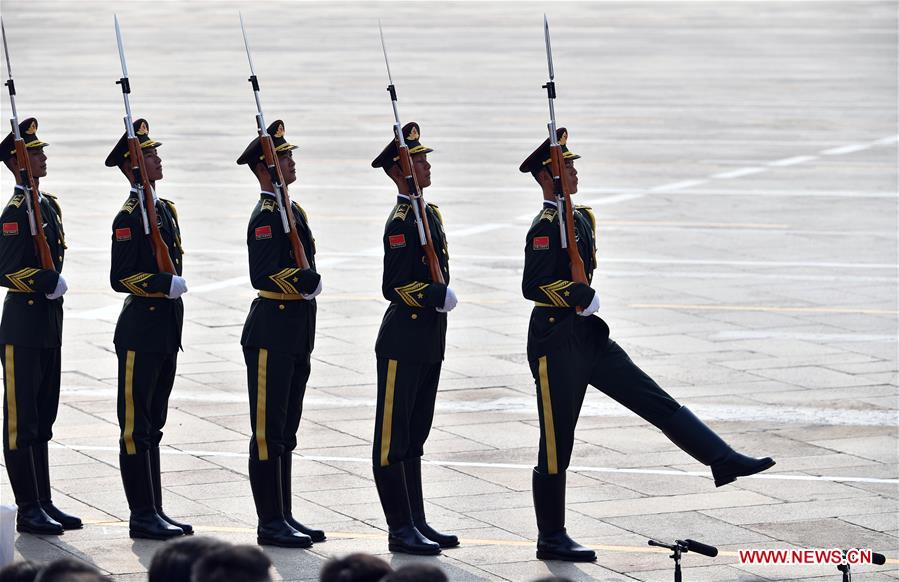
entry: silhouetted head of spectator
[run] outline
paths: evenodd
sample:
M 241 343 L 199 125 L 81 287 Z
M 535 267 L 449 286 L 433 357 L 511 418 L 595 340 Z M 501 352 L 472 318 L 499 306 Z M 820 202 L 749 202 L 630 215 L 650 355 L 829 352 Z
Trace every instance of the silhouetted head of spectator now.
M 383 578 L 381 582 L 448 582 L 448 578 L 440 568 L 429 564 L 409 564 L 398 569 L 394 572 Z
M 574 582 L 569 578 L 561 576 L 548 576 L 537 579 L 533 582 Z
M 341 558 L 333 558 L 324 565 L 320 573 L 320 582 L 377 582 L 393 571 L 390 565 L 382 559 L 372 555 L 361 553 L 354 553 Z
M 272 564 L 268 557 L 257 547 L 245 545 L 228 546 L 211 551 L 201 558 L 194 566 L 192 572 L 191 582 L 271 582 L 270 569 Z
M 111 582 L 111 579 L 103 575 L 93 566 L 82 561 L 72 558 L 63 558 L 54 561 L 42 568 L 34 582 Z
M 21 561 L 9 565 L 4 568 L 0 569 L 0 582 L 33 582 L 40 571 L 39 565 L 29 561 Z
M 190 582 L 193 567 L 203 556 L 215 550 L 228 547 L 228 543 L 209 537 L 195 537 L 191 536 L 167 543 L 154 554 L 148 573 L 148 582 Z

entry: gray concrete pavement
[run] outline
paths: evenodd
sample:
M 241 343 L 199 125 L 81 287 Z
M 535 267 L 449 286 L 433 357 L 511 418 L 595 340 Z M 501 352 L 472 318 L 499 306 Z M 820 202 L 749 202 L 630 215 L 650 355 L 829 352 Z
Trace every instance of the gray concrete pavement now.
M 303 520 L 329 531 L 329 540 L 309 551 L 268 550 L 282 580 L 315 580 L 322 560 L 356 550 L 387 555 L 385 527 L 368 467 L 375 398 L 373 343 L 385 304 L 380 295 L 380 233 L 394 196 L 385 177 L 368 164 L 391 136 L 385 74 L 377 36 L 377 17 L 383 17 L 404 119 L 422 123 L 422 141 L 435 149 L 429 200 L 438 203 L 448 226 L 453 285 L 462 301 L 450 317 L 449 346 L 425 470 L 429 512 L 436 524 L 461 534 L 463 546 L 434 559 L 455 579 L 525 580 L 552 573 L 583 580 L 670 580 L 668 556 L 645 547 L 647 537 L 692 537 L 721 545 L 721 557 L 686 556 L 689 580 L 835 580 L 834 568 L 740 565 L 736 548 L 870 546 L 894 559 L 884 567 L 859 567 L 855 580 L 896 580 L 899 551 L 897 448 L 897 155 L 896 6 L 894 2 L 427 3 L 67 2 L 2 0 L 22 115 L 37 115 L 48 148 L 50 174 L 41 185 L 61 198 L 69 242 L 62 400 L 51 453 L 57 502 L 89 520 L 86 529 L 56 538 L 18 537 L 16 553 L 37 561 L 76 554 L 124 581 L 141 580 L 158 543 L 127 539 L 127 509 L 117 470 L 113 329 L 122 298 L 108 288 L 109 224 L 125 197 L 124 179 L 101 163 L 123 129 L 112 13 L 117 10 L 124 29 L 136 115 L 148 118 L 166 167 L 159 194 L 178 203 L 186 254 L 185 340 L 165 438 L 163 479 L 168 513 L 195 523 L 200 533 L 252 544 L 255 517 L 245 470 L 249 423 L 239 334 L 253 293 L 247 279 L 245 227 L 258 190 L 251 175 L 233 162 L 254 134 L 253 108 L 236 11 L 242 8 L 251 36 L 268 119 L 284 118 L 301 177 L 291 192 L 310 214 L 323 280 L 316 347 L 295 469 L 295 503 Z M 646 371 L 745 452 L 775 455 L 779 464 L 767 474 L 716 490 L 704 469 L 636 417 L 598 393 L 588 393 L 569 479 L 569 529 L 576 538 L 600 548 L 596 565 L 538 563 L 529 487 L 539 433 L 534 390 L 524 353 L 529 304 L 520 297 L 523 237 L 541 202 L 532 180 L 516 166 L 545 136 L 546 111 L 541 16 L 546 10 L 552 24 L 559 96 L 556 109 L 579 159 L 580 203 L 593 204 L 599 223 L 599 268 L 595 282 L 614 337 Z M 4 502 L 11 496 L 4 472 L 0 486 Z

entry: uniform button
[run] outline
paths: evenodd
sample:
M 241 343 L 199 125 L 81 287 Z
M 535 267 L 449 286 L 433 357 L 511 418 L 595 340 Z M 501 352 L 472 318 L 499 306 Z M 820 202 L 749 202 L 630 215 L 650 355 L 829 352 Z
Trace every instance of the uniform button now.
M 548 319 L 549 323 L 555 323 L 555 318 L 553 317 L 551 317 Z
M 285 305 L 283 304 L 279 304 L 278 308 L 280 309 L 278 310 L 283 310 L 285 309 Z
M 418 315 L 414 313 L 409 317 L 414 320 L 418 318 Z
M 156 307 L 154 306 L 150 306 L 149 309 L 151 311 L 155 311 Z
M 179 259 L 176 258 L 174 261 L 177 265 L 179 263 Z
M 34 300 L 33 299 L 29 299 L 27 302 L 28 305 L 32 305 L 34 304 Z
M 63 256 L 59 255 L 58 258 L 59 261 L 62 261 L 63 260 Z
M 60 239 L 58 239 L 58 244 L 61 244 L 62 242 L 62 240 Z

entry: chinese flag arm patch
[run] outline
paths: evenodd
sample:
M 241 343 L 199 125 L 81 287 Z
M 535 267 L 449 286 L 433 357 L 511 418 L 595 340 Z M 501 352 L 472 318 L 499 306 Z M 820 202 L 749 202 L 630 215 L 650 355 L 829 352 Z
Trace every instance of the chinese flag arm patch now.
M 533 237 L 532 246 L 533 250 L 546 250 L 550 248 L 550 237 L 546 236 Z
M 272 228 L 269 224 L 265 226 L 260 226 L 255 229 L 255 240 L 272 239 Z
M 3 228 L 3 236 L 15 236 L 19 234 L 19 227 L 18 222 L 10 222 L 8 223 L 3 223 L 2 230 Z
M 404 234 L 399 234 L 397 235 L 392 235 L 388 236 L 388 241 L 391 249 L 401 248 L 406 246 L 406 240 Z
M 116 241 L 121 242 L 131 240 L 132 236 L 130 226 L 125 228 L 115 228 L 115 235 Z

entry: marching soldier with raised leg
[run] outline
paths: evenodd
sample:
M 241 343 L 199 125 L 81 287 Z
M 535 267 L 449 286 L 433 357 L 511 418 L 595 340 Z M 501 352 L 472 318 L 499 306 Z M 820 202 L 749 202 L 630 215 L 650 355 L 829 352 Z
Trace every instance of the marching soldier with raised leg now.
M 45 143 L 37 137 L 38 120 L 30 117 L 17 126 L 17 135 L 11 132 L 0 144 L 0 158 L 15 177 L 16 185 L 11 198 L 2 213 L 2 236 L 0 246 L 0 284 L 8 288 L 0 324 L 0 343 L 3 349 L 4 393 L 4 414 L 3 433 L 4 459 L 18 509 L 17 528 L 20 532 L 38 534 L 62 534 L 64 530 L 82 528 L 81 520 L 58 509 L 52 502 L 50 484 L 48 447 L 59 404 L 61 369 L 61 341 L 63 317 L 62 298 L 68 287 L 61 274 L 66 247 L 60 206 L 55 197 L 38 190 L 40 178 L 47 175 Z
M 711 467 L 715 485 L 720 487 L 740 477 L 762 472 L 775 464 L 771 458 L 756 459 L 739 454 L 693 414 L 664 391 L 628 357 L 624 350 L 609 338 L 609 327 L 596 313 L 600 306 L 598 293 L 590 286 L 596 263 L 596 220 L 589 206 L 572 207 L 570 197 L 577 192 L 578 180 L 575 162 L 579 157 L 567 148 L 568 134 L 566 128 L 556 128 L 553 104 L 555 92 L 548 28 L 545 24 L 551 78 L 546 86 L 550 102 L 550 136 L 520 165 L 520 172 L 531 173 L 543 193 L 543 204 L 527 235 L 522 286 L 524 297 L 535 302 L 530 319 L 527 350 L 530 367 L 535 380 L 541 432 L 538 461 L 533 474 L 533 495 L 538 528 L 537 558 L 576 561 L 595 561 L 596 553 L 571 539 L 565 529 L 565 473 L 571 457 L 576 425 L 588 383 L 662 430 L 669 439 L 697 460 Z
M 251 305 L 241 339 L 247 370 L 252 435 L 249 450 L 249 477 L 258 517 L 257 542 L 261 545 L 304 548 L 326 540 L 325 532 L 305 526 L 294 518 L 292 512 L 292 456 L 295 449 L 314 342 L 317 309 L 315 298 L 322 290 L 321 277 L 315 270 L 315 242 L 304 209 L 290 199 L 288 185 L 296 181 L 296 165 L 291 151 L 297 148 L 286 140 L 283 120 L 278 120 L 266 127 L 259 97 L 259 87 L 242 18 L 241 24 L 251 71 L 251 82 L 257 107 L 256 121 L 259 136 L 250 143 L 236 163 L 246 165 L 258 180 L 261 193 L 251 216 L 247 232 L 250 278 L 259 295 Z

